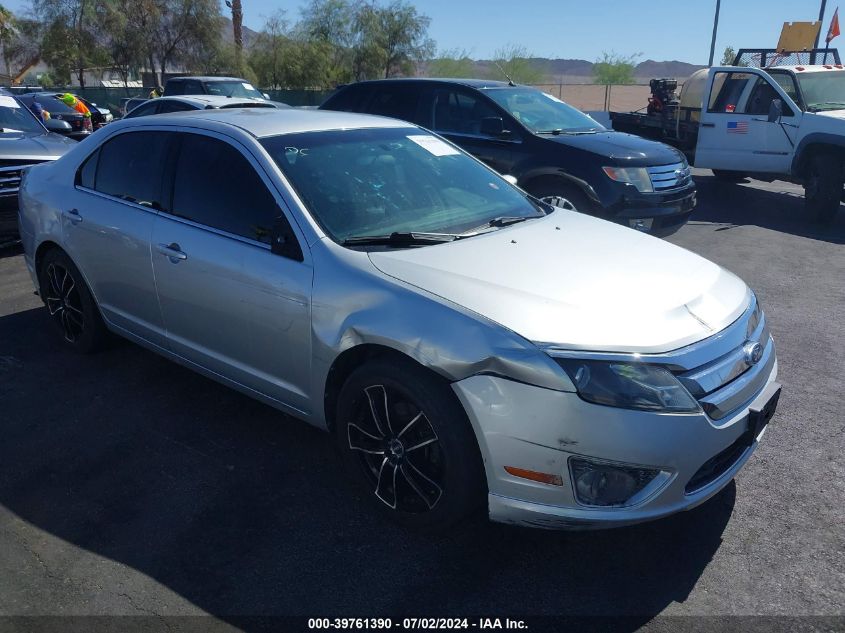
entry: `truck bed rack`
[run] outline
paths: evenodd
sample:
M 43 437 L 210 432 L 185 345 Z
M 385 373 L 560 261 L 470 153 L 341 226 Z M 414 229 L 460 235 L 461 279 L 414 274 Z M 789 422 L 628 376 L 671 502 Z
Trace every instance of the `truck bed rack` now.
M 841 64 L 838 49 L 834 48 L 827 49 L 823 48 L 798 51 L 779 51 L 775 49 L 748 49 L 738 49 L 732 65 L 759 68 L 766 68 L 775 66 L 794 65 Z

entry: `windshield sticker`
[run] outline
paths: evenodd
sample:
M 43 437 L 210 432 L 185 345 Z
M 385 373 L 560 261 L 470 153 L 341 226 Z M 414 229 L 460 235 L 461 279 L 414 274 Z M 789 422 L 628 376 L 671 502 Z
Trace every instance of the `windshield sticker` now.
M 556 97 L 547 93 L 543 93 L 544 96 L 549 99 L 555 102 L 559 103 L 563 103 L 563 101 Z
M 12 97 L 8 96 L 0 96 L 0 106 L 5 107 L 16 108 L 20 107 L 19 103 Z
M 441 140 L 431 135 L 411 135 L 406 137 L 421 147 L 425 149 L 433 155 L 438 157 L 442 156 L 457 155 L 461 152 Z
M 255 90 L 255 89 L 251 84 L 246 82 L 242 82 L 241 84 L 243 88 L 244 88 L 247 90 Z

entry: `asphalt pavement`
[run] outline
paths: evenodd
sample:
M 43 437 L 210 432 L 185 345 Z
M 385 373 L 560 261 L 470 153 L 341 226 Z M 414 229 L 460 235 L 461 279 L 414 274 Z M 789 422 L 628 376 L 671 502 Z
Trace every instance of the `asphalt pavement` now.
M 699 171 L 699 205 L 691 222 L 668 240 L 714 260 L 744 278 L 758 293 L 777 343 L 783 392 L 777 414 L 756 453 L 732 484 L 702 507 L 658 522 L 602 532 L 544 532 L 473 521 L 443 536 L 421 536 L 382 521 L 354 496 L 327 435 L 127 342 L 95 356 L 79 356 L 63 349 L 32 286 L 19 253 L 0 254 L 0 616 L 135 616 L 147 628 L 174 628 L 180 620 L 168 616 L 213 614 L 221 627 L 260 628 L 243 616 L 384 617 L 447 615 L 503 617 L 620 615 L 613 628 L 689 629 L 706 620 L 654 616 L 789 616 L 796 629 L 810 621 L 826 630 L 845 629 L 845 418 L 842 397 L 845 368 L 845 207 L 832 226 L 820 227 L 805 219 L 799 188 L 782 183 L 723 184 Z M 20 620 L 0 617 L 0 628 L 46 625 L 48 619 Z M 58 619 L 56 627 L 76 621 L 90 628 L 89 620 Z M 801 616 L 841 616 L 830 620 L 804 620 Z M 769 629 L 787 620 L 771 619 Z

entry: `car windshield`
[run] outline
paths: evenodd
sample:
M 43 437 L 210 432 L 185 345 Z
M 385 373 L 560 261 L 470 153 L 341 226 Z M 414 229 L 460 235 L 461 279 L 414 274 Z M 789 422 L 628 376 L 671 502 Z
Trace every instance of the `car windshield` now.
M 263 94 L 247 82 L 237 81 L 234 80 L 230 81 L 219 81 L 207 82 L 205 85 L 208 94 L 235 97 L 263 98 Z
M 51 113 L 72 114 L 79 114 L 75 109 L 59 100 L 57 96 L 47 93 L 22 97 L 20 99 L 29 106 L 34 101 L 38 101 L 41 105 L 43 109 Z
M 332 238 L 339 242 L 366 236 L 389 236 L 395 233 L 429 233 L 454 235 L 485 227 L 495 219 L 517 220 L 543 216 L 543 210 L 500 176 L 446 142 L 418 128 L 390 128 L 324 131 L 284 135 L 261 139 L 262 143 L 295 189 L 314 218 Z
M 553 96 L 535 89 L 515 87 L 517 88 L 501 88 L 486 90 L 486 94 L 534 133 L 591 133 L 606 130 L 603 126 L 582 112 Z
M 826 72 L 796 73 L 803 95 L 806 107 L 816 111 L 845 109 L 845 71 L 824 71 Z
M 15 131 L 31 133 L 45 133 L 45 129 L 39 124 L 35 117 L 13 98 L 8 96 L 0 96 L 0 128 L 2 128 L 2 133 L 15 132 Z

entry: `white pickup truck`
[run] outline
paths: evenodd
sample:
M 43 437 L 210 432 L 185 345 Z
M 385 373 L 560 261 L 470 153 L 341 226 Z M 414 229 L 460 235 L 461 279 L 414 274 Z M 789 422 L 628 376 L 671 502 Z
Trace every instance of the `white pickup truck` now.
M 804 185 L 806 210 L 819 222 L 833 221 L 842 199 L 845 176 L 845 66 L 836 64 L 775 66 L 763 69 L 743 66 L 712 67 L 693 74 L 684 84 L 678 99 L 664 103 L 651 98 L 648 114 L 610 112 L 614 129 L 664 141 L 684 150 L 692 166 L 712 169 L 717 178 L 737 180 L 747 176 L 769 181 L 780 179 Z

